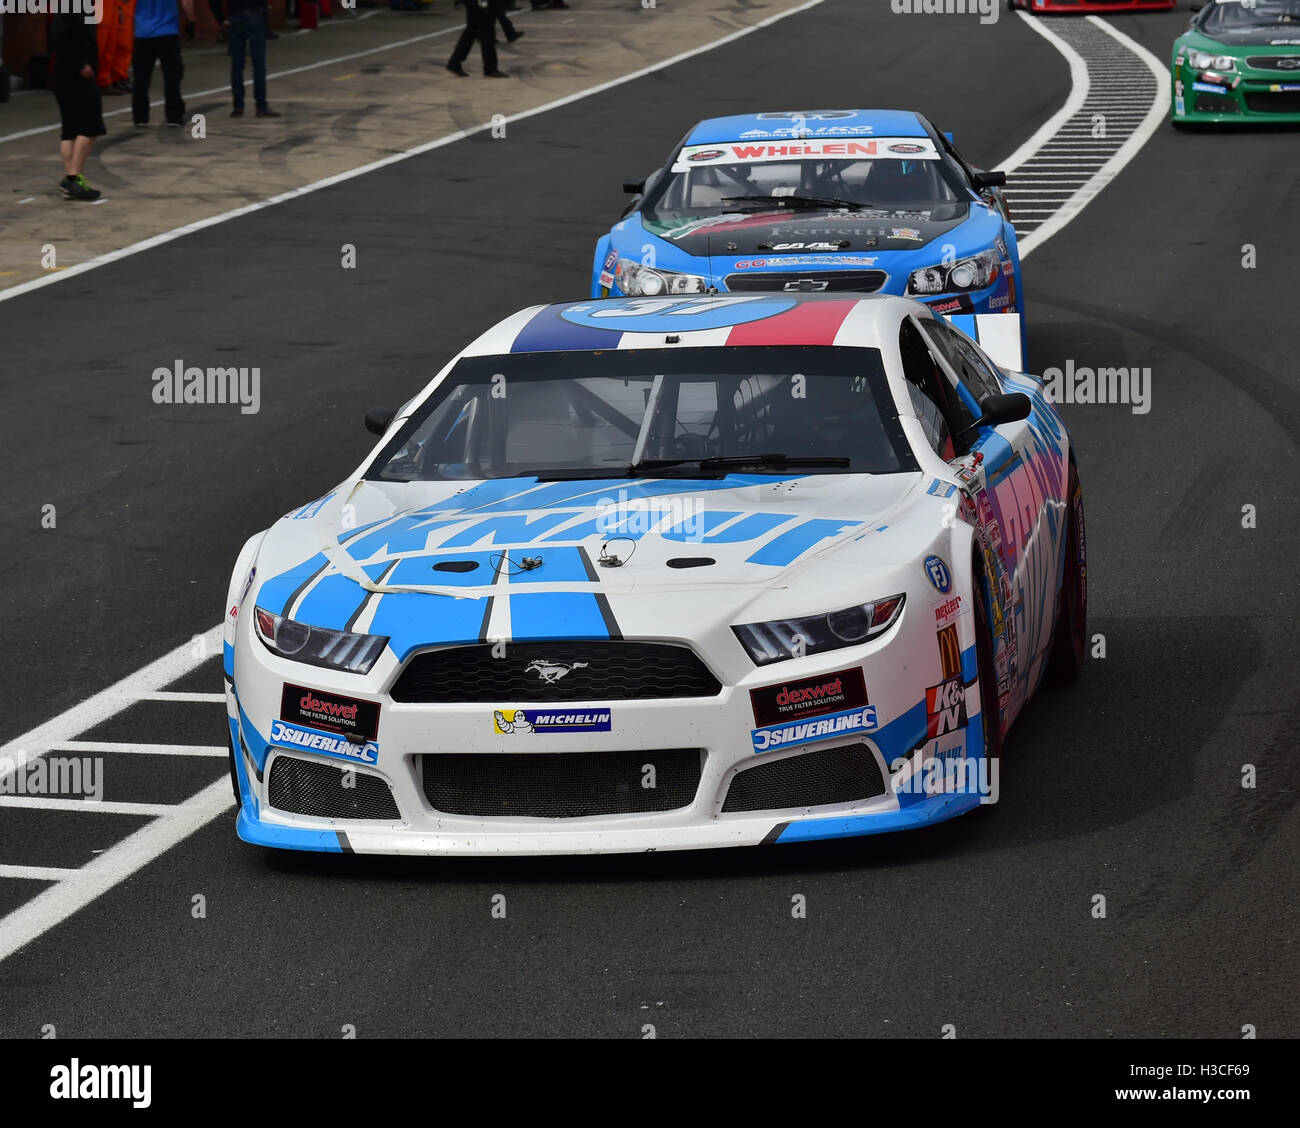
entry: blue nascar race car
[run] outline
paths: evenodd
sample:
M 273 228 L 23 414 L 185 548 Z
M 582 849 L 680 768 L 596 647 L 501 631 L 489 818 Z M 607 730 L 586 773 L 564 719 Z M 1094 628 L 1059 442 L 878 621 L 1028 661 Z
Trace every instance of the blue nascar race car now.
M 708 119 L 694 125 L 663 166 L 642 181 L 627 181 L 623 188 L 634 196 L 621 220 L 597 243 L 592 272 L 592 297 L 655 296 L 711 292 L 876 292 L 914 297 L 941 314 L 1023 312 L 1020 263 L 1015 234 L 1001 190 L 1006 174 L 975 169 L 959 155 L 951 140 L 918 112 L 890 110 L 824 110 L 763 113 Z

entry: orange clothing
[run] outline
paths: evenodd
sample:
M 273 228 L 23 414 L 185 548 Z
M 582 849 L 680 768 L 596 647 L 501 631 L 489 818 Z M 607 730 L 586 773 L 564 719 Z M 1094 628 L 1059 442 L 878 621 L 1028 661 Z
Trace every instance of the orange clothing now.
M 102 87 L 129 80 L 134 38 L 134 12 L 135 0 L 102 0 L 102 17 L 97 29 L 99 56 L 98 84 Z

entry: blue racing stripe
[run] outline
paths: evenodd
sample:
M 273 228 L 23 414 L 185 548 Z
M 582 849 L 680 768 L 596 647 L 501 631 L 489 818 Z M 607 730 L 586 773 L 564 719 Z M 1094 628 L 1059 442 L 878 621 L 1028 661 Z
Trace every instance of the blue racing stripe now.
M 349 619 L 369 593 L 347 576 L 335 573 L 318 581 L 302 600 L 294 616 L 297 621 L 324 628 L 339 630 L 344 629 Z M 385 562 L 364 566 L 363 570 L 372 582 L 377 582 L 390 565 Z
M 616 349 L 623 335 L 621 328 L 608 330 L 591 328 L 564 320 L 559 311 L 567 307 L 552 307 L 540 311 L 518 334 L 510 348 L 511 353 L 550 351 Z
M 598 593 L 517 593 L 514 588 L 532 583 L 591 581 L 592 577 L 585 556 L 579 548 L 548 547 L 542 554 L 544 563 L 540 568 L 510 576 L 510 611 L 511 635 L 515 640 L 538 639 L 602 639 L 611 637 L 611 616 Z
M 285 614 L 293 595 L 314 575 L 326 565 L 327 559 L 321 552 L 287 571 L 265 581 L 258 590 L 256 604 L 276 614 Z
M 414 650 L 424 646 L 460 644 L 479 641 L 489 597 L 463 599 L 429 593 L 395 592 L 381 595 L 368 633 L 390 636 L 389 646 L 400 661 Z M 401 561 L 385 583 L 395 586 L 410 585 L 452 587 L 482 586 L 493 582 L 495 552 L 464 552 L 412 558 Z M 473 560 L 479 567 L 467 572 L 434 571 L 433 564 L 440 560 Z

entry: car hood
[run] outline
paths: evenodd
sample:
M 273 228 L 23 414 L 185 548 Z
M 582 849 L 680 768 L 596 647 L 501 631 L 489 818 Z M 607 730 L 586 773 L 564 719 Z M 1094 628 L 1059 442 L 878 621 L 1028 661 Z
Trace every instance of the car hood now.
M 694 256 L 746 256 L 780 254 L 841 256 L 864 252 L 914 251 L 956 228 L 970 218 L 971 207 L 965 202 L 939 205 L 922 210 L 878 209 L 868 211 L 830 210 L 775 210 L 743 215 L 735 213 L 703 217 L 640 217 L 645 230 Z
M 703 619 L 741 621 L 744 608 L 774 591 L 797 588 L 800 603 L 833 607 L 842 584 L 847 605 L 860 598 L 875 569 L 884 574 L 915 558 L 919 537 L 933 537 L 939 500 L 922 490 L 922 474 L 909 472 L 881 475 L 731 475 L 715 481 L 633 480 L 542 482 L 529 478 L 477 482 L 401 483 L 357 481 L 287 515 L 267 532 L 257 560 L 257 605 L 320 627 L 360 629 L 373 621 L 375 633 L 391 634 L 398 657 L 423 644 L 477 640 L 494 600 L 509 599 L 515 638 L 526 621 L 535 637 L 588 637 L 596 620 L 637 622 L 626 634 L 656 633 L 685 636 Z M 809 569 L 830 565 L 824 576 L 808 577 Z

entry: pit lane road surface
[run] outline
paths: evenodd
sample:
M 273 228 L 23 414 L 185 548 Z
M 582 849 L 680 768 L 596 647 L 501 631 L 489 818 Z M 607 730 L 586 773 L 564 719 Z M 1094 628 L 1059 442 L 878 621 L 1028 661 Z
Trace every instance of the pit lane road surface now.
M 939 1036 L 1076 1035 L 1275 1036 L 1300 1033 L 1294 996 L 1283 985 L 1286 941 L 1300 925 L 1293 736 L 1297 720 L 1295 451 L 1300 412 L 1285 301 L 1297 252 L 1294 136 L 1278 133 L 1185 137 L 1162 129 L 1093 203 L 1028 258 L 1030 369 L 1150 368 L 1148 405 L 1065 403 L 1087 489 L 1091 628 L 1098 653 L 1075 688 L 1037 699 L 1007 741 L 1000 803 L 927 832 L 807 846 L 688 855 L 465 861 L 267 856 L 236 841 L 230 818 L 218 817 L 0 964 L 0 1035 L 31 1037 L 51 1022 L 62 1036 L 299 1035 L 486 1035 L 698 1036 L 769 1035 Z M 519 124 L 503 145 L 483 135 L 0 304 L 0 340 L 30 344 L 4 368 L 6 695 L 10 731 L 25 732 L 210 629 L 241 539 L 345 473 L 370 443 L 359 422 L 367 407 L 397 404 L 474 333 L 531 301 L 583 296 L 591 241 L 621 207 L 620 182 L 666 151 L 691 120 L 749 109 L 779 84 L 803 105 L 853 105 L 865 99 L 848 43 L 888 42 L 872 81 L 949 127 L 970 159 L 990 164 L 1014 149 L 1067 98 L 1062 58 L 1016 18 L 912 17 L 834 0 L 665 71 Z M 0 864 L 61 870 L 90 863 L 145 819 L 128 808 L 87 815 L 10 805 L 0 818 Z M 219 662 L 213 657 L 79 739 L 206 747 L 220 738 L 222 705 L 185 696 L 219 691 Z M 107 802 L 174 804 L 225 781 L 219 758 L 103 753 Z M 259 366 L 262 408 L 153 406 L 150 373 L 173 362 Z M 1122 17 L 1124 30 L 1161 58 L 1186 18 L 1179 12 Z M 26 903 L 44 883 L 0 877 L 0 912 Z M 974 39 L 998 79 L 972 95 L 967 59 Z M 359 247 L 359 269 L 339 269 L 342 242 Z M 42 506 L 56 506 L 57 526 L 41 528 Z

